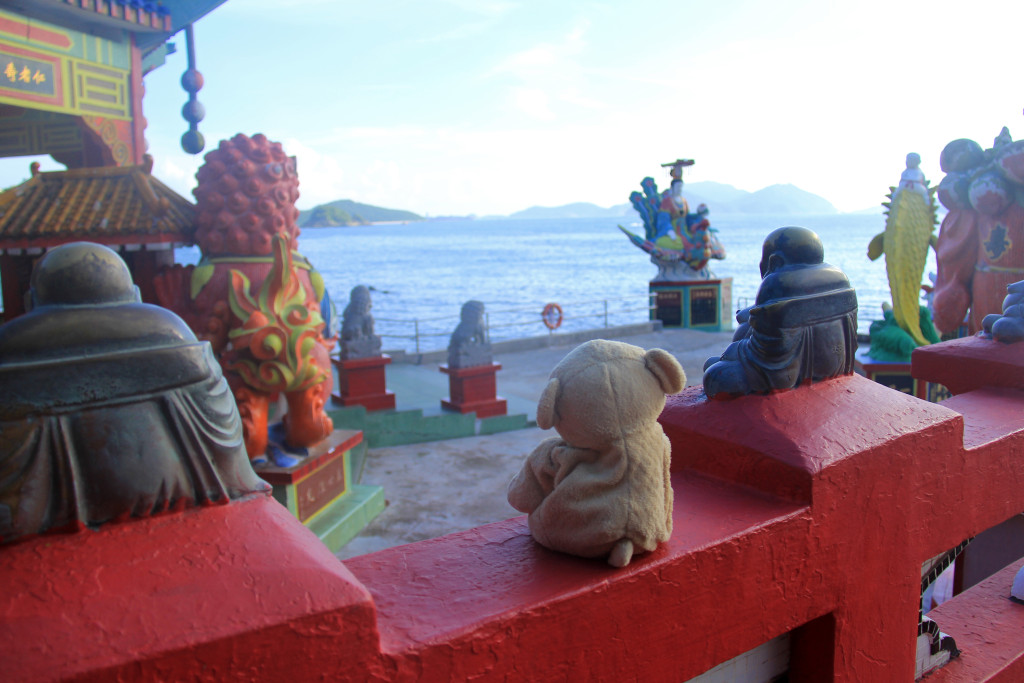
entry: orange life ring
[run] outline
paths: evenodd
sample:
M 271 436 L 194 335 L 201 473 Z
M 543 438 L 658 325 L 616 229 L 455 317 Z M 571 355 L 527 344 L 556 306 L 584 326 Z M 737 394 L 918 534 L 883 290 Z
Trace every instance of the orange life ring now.
M 556 303 L 548 303 L 544 308 L 542 312 L 542 320 L 545 326 L 550 330 L 557 329 L 562 324 L 563 314 L 561 307 Z

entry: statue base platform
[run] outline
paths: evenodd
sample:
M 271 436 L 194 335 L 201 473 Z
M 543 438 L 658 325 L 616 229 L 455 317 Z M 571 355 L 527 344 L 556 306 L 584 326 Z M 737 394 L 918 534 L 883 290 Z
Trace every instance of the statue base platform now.
M 337 371 L 339 392 L 332 395 L 332 401 L 345 407 L 359 405 L 365 407 L 368 411 L 393 410 L 396 404 L 395 395 L 386 389 L 385 366 L 391 362 L 390 356 L 383 354 L 379 356 L 347 360 L 331 359 Z
M 868 356 L 869 348 L 860 348 L 855 355 L 855 371 L 862 374 L 869 379 L 895 390 L 935 403 L 948 398 L 950 394 L 943 385 L 915 378 L 911 375 L 911 362 L 878 361 Z
M 335 430 L 328 438 L 310 449 L 310 454 L 298 464 L 288 468 L 269 466 L 257 470 L 258 475 L 273 486 L 273 496 L 320 539 L 334 553 L 349 541 L 386 507 L 382 487 L 355 484 L 352 480 L 351 451 L 363 441 L 362 431 L 346 430 Z
M 450 396 L 441 400 L 442 408 L 463 414 L 474 412 L 478 418 L 507 415 L 507 401 L 503 398 L 496 396 L 496 372 L 502 368 L 499 363 L 492 362 L 491 364 L 465 368 L 451 368 L 443 363 L 438 370 L 448 375 Z
M 939 382 L 948 388 L 952 394 L 959 394 L 985 387 L 1004 387 L 1018 389 L 1024 385 L 1024 343 L 1006 344 L 976 336 L 970 336 L 916 348 L 912 360 L 916 376 L 932 382 Z
M 731 291 L 732 278 L 677 281 L 653 280 L 649 282 L 649 291 L 654 301 L 651 320 L 661 320 L 664 328 L 680 328 L 710 331 L 726 331 L 732 329 L 733 312 Z

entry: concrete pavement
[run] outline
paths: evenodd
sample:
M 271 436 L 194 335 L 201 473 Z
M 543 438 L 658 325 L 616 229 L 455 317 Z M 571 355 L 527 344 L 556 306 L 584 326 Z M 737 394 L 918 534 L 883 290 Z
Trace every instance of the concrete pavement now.
M 368 450 L 363 470 L 362 483 L 382 486 L 389 506 L 336 556 L 343 559 L 402 544 L 419 541 L 521 515 L 507 503 L 505 492 L 508 482 L 520 468 L 525 458 L 540 441 L 554 433 L 533 427 L 495 434 Z M 550 340 L 554 345 L 520 351 L 496 350 L 495 361 L 503 365 L 497 376 L 498 395 L 508 399 L 510 414 L 523 413 L 535 421 L 536 404 L 552 367 L 579 343 L 577 336 L 559 345 L 557 337 Z M 732 332 L 703 332 L 691 330 L 664 330 L 608 337 L 646 348 L 661 348 L 675 355 L 687 373 L 687 386 L 700 385 L 706 358 L 720 355 L 731 340 Z M 397 409 L 439 410 L 439 398 L 447 394 L 447 378 L 438 370 L 443 354 L 415 358 L 420 363 L 396 362 L 388 367 L 388 388 L 396 393 Z

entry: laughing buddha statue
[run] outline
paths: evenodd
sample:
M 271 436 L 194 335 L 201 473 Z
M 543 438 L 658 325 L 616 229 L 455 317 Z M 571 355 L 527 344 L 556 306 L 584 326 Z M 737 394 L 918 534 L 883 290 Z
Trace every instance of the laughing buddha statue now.
M 708 398 L 722 398 L 753 393 L 763 393 L 794 388 L 806 382 L 814 382 L 853 373 L 857 326 L 857 297 L 847 277 L 840 269 L 823 262 L 824 252 L 820 238 L 813 231 L 798 227 L 784 227 L 771 232 L 764 241 L 760 270 L 762 280 L 753 306 L 738 312 L 737 321 L 739 325 L 731 343 L 720 357 L 707 359 L 703 381 Z
M 37 263 L 31 279 L 30 312 L 0 326 L 0 488 L 0 542 L 4 543 L 48 531 L 70 531 L 194 506 L 226 503 L 249 494 L 266 495 L 271 488 L 254 474 L 246 455 L 239 416 L 232 396 L 207 342 L 199 342 L 182 320 L 166 309 L 142 303 L 126 266 L 114 251 L 99 245 L 81 242 L 53 248 Z

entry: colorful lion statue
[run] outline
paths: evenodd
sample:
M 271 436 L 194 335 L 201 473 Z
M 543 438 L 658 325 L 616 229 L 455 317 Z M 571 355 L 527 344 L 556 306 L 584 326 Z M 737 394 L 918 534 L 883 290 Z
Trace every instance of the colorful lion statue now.
M 328 352 L 335 342 L 324 337 L 325 326 L 319 307 L 326 291 L 321 277 L 298 251 L 298 182 L 294 159 L 287 156 L 280 145 L 259 134 L 249 137 L 239 133 L 205 156 L 205 162 L 196 175 L 197 224 L 196 241 L 203 255 L 197 266 L 175 266 L 158 275 L 156 286 L 160 303 L 180 314 L 200 338 L 210 342 L 234 393 L 243 422 L 247 451 L 254 464 L 267 463 L 269 410 L 281 394 L 289 406 L 283 418 L 285 450 L 301 450 L 322 441 L 334 428 L 324 409 L 333 382 Z

